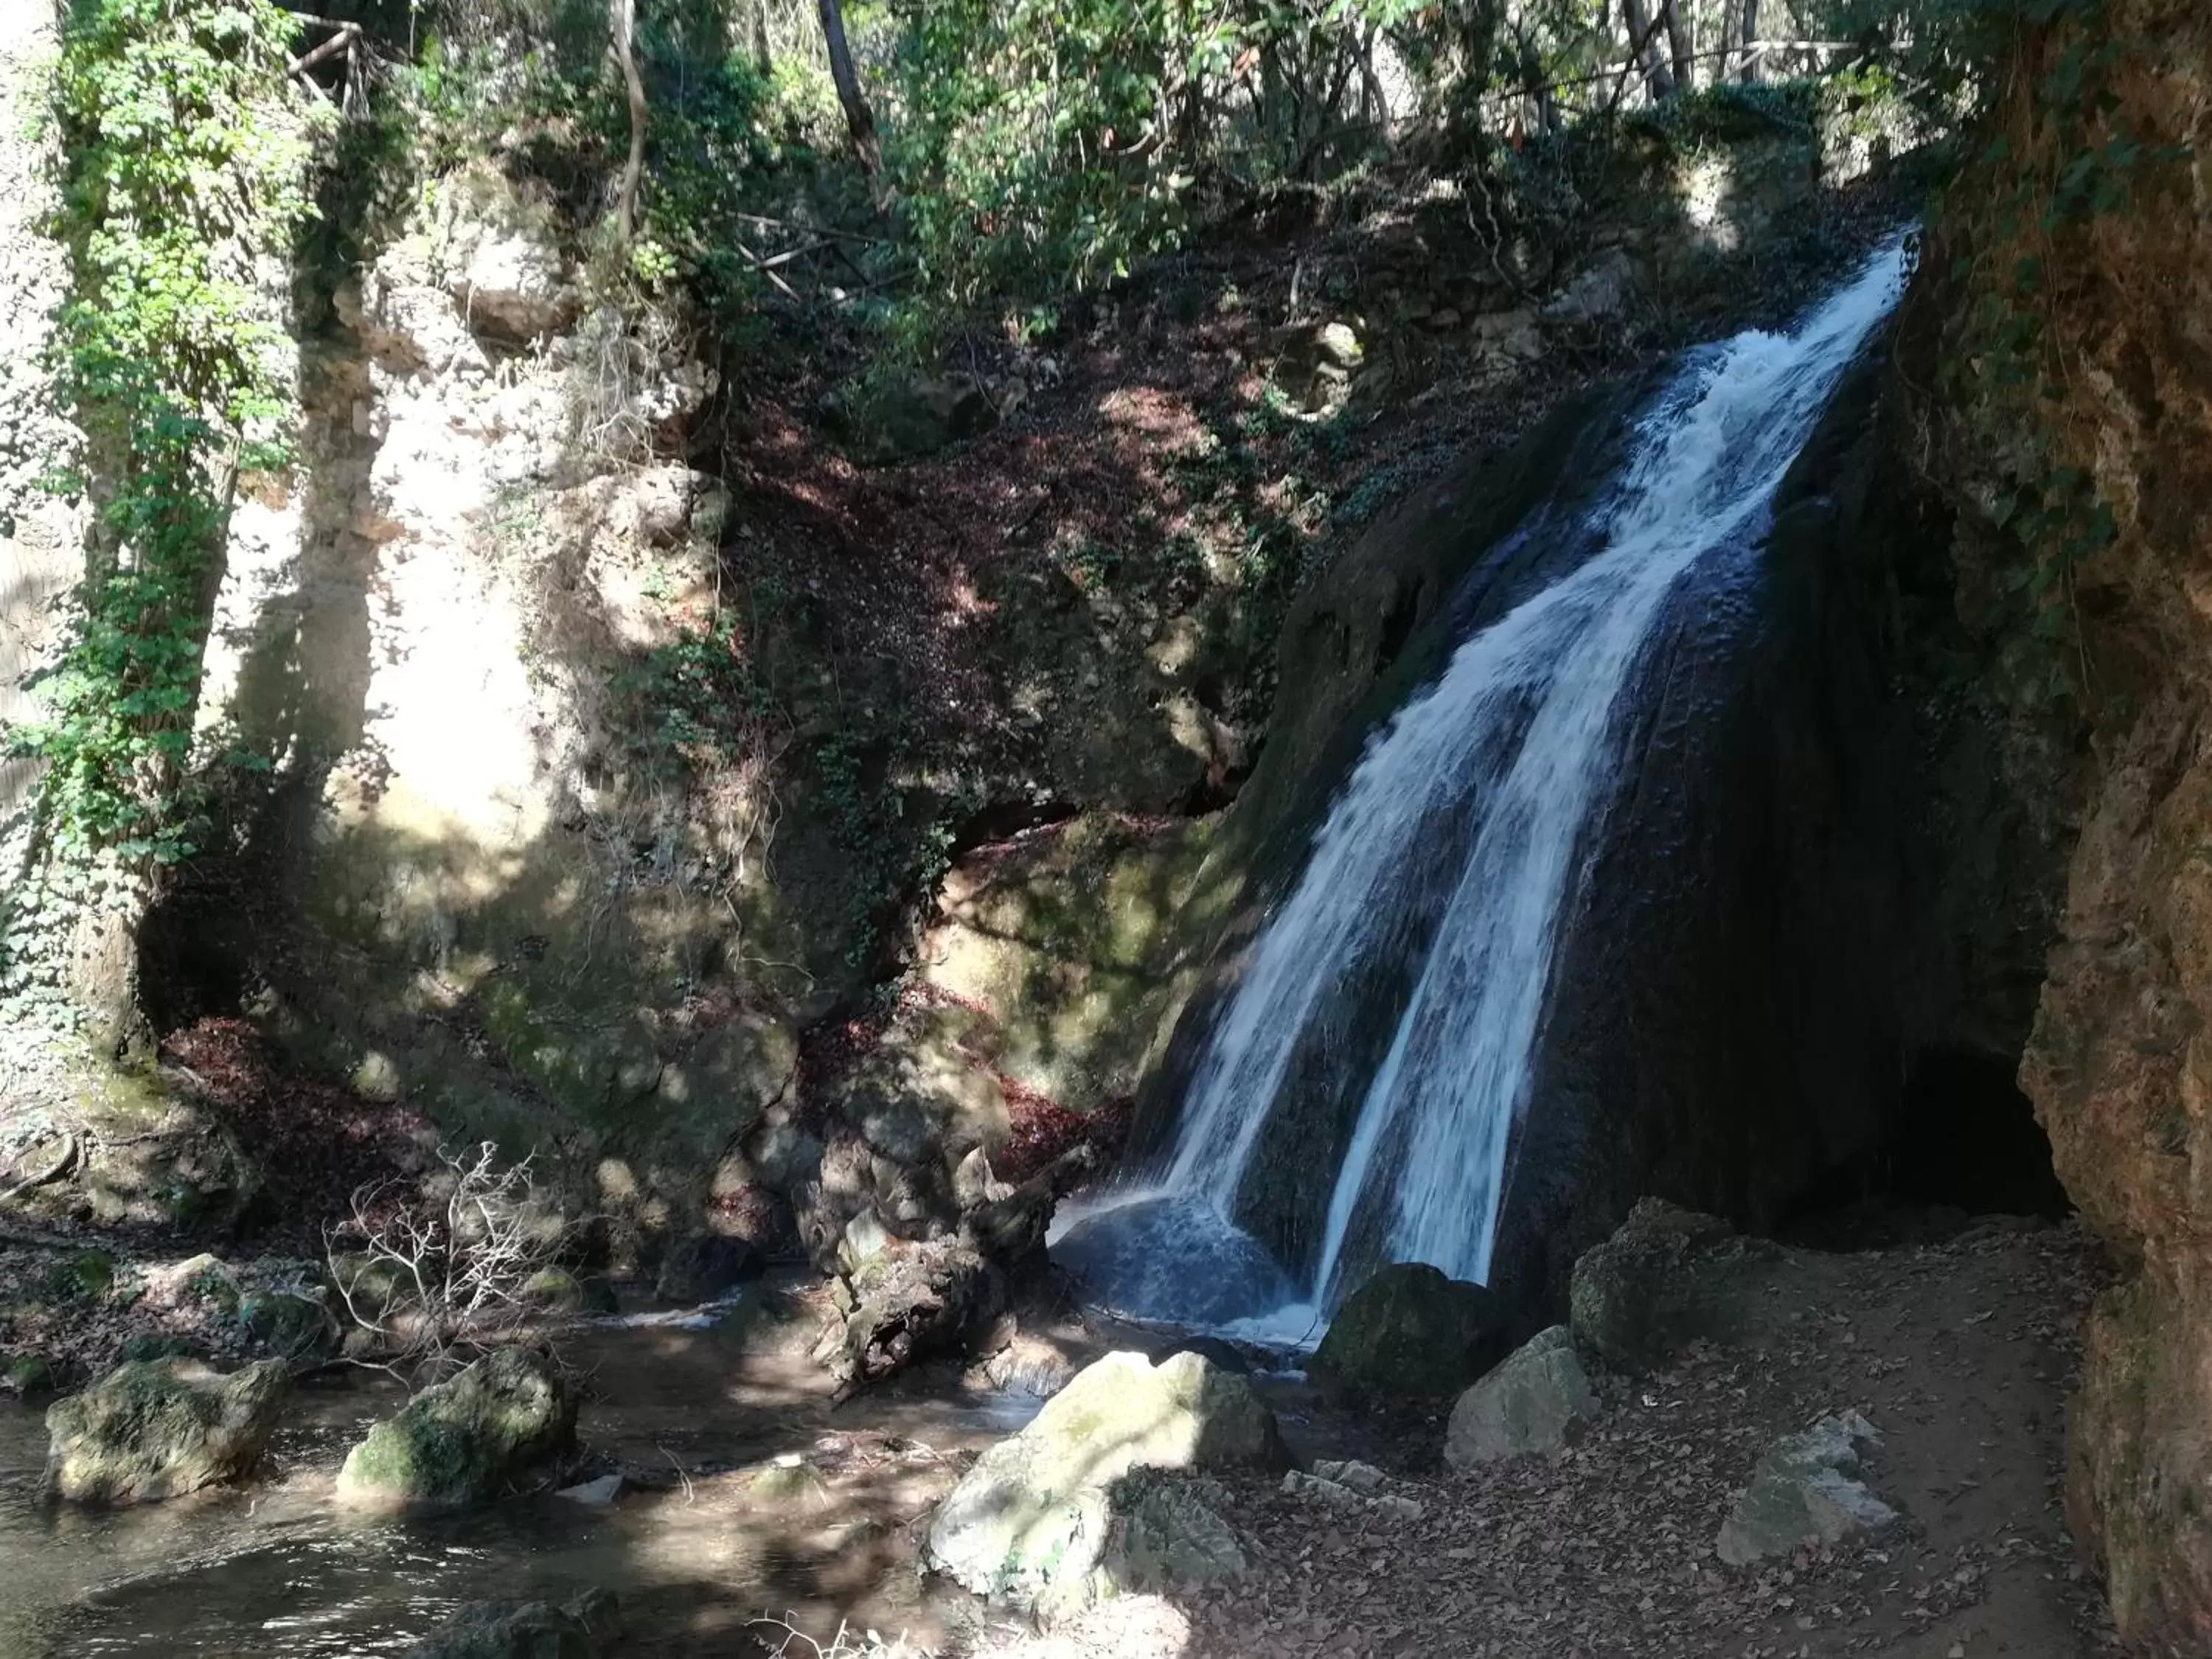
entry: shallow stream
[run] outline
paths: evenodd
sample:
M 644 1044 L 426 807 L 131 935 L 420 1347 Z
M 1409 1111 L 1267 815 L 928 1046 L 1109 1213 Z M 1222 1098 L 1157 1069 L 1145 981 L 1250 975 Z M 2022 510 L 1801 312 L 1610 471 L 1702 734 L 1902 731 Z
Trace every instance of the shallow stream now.
M 258 1480 L 243 1490 L 105 1513 L 47 1504 L 40 1492 L 47 1439 L 38 1409 L 0 1407 L 0 1659 L 100 1656 L 375 1656 L 404 1652 L 465 1602 L 568 1598 L 593 1589 L 616 1592 L 635 1650 L 746 1653 L 745 1625 L 769 1613 L 825 1636 L 842 1617 L 925 1637 L 940 1628 L 939 1611 L 915 1581 L 914 1525 L 957 1474 L 959 1455 L 1019 1426 L 1036 1401 L 969 1393 L 941 1376 L 832 1408 L 826 1382 L 789 1341 L 751 1340 L 741 1316 L 702 1331 L 666 1328 L 586 1332 L 567 1352 L 591 1381 L 579 1437 L 639 1483 L 612 1509 L 592 1509 L 546 1492 L 465 1513 L 404 1517 L 351 1510 L 335 1500 L 334 1476 L 349 1443 L 404 1398 L 397 1385 L 362 1372 L 312 1382 L 295 1395 Z M 773 1496 L 754 1485 L 760 1469 L 784 1462 Z

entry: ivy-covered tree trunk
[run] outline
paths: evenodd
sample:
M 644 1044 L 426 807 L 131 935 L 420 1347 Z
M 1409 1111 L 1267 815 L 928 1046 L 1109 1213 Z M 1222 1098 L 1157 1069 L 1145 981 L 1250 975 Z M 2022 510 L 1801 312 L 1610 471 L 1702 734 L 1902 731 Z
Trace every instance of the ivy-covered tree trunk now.
M 284 465 L 296 388 L 283 283 L 270 280 L 272 254 L 287 262 L 305 210 L 307 145 L 286 72 L 300 20 L 270 0 L 74 0 L 64 19 L 48 105 L 56 143 L 57 234 L 68 258 L 67 288 L 49 349 L 55 399 L 84 437 L 76 457 L 55 456 L 53 469 L 90 508 L 74 632 L 33 720 L 9 734 L 9 748 L 41 767 L 33 817 L 33 896 L 16 900 L 9 955 L 75 1002 L 94 1036 L 112 1048 L 136 1030 L 137 923 L 167 871 L 196 852 L 199 836 L 188 783 L 204 652 L 239 475 Z

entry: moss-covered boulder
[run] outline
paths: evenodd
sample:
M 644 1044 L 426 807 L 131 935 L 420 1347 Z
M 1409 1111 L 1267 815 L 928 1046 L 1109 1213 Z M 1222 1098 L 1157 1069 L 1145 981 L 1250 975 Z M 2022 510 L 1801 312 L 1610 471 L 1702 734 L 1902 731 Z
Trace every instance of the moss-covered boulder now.
M 612 1286 L 601 1278 L 580 1276 L 563 1267 L 550 1266 L 533 1272 L 520 1288 L 520 1297 L 524 1304 L 536 1311 L 557 1317 L 575 1317 L 617 1312 L 618 1303 Z
M 447 1381 L 424 1390 L 396 1416 L 379 1422 L 348 1455 L 338 1479 L 341 1495 L 357 1499 L 441 1506 L 461 1506 L 496 1498 L 519 1483 L 534 1466 L 573 1447 L 578 1401 L 571 1384 L 550 1356 L 537 1349 L 516 1347 L 495 1351 Z
M 1079 1373 L 1024 1431 L 988 1449 L 940 1506 L 928 1532 L 925 1563 L 973 1592 L 1020 1607 L 1063 1612 L 1093 1595 L 1117 1516 L 1129 1508 L 1115 1496 L 1132 1475 L 1281 1469 L 1290 1462 L 1273 1416 L 1245 1378 L 1222 1370 L 1197 1353 L 1184 1352 L 1154 1364 L 1133 1352 L 1110 1354 Z
M 56 1402 L 46 1413 L 51 1443 L 46 1474 L 48 1487 L 60 1498 L 89 1504 L 158 1501 L 243 1477 L 257 1464 L 289 1387 L 289 1370 L 281 1361 L 266 1360 L 224 1376 L 194 1360 L 149 1361 L 125 1364 L 82 1392 Z
M 1510 1349 L 1509 1314 L 1502 1304 L 1480 1285 L 1452 1279 L 1426 1263 L 1400 1263 L 1382 1269 L 1348 1298 L 1332 1322 L 1310 1365 L 1310 1375 L 1327 1397 L 1340 1404 L 1407 1407 L 1452 1398 L 1504 1358 Z

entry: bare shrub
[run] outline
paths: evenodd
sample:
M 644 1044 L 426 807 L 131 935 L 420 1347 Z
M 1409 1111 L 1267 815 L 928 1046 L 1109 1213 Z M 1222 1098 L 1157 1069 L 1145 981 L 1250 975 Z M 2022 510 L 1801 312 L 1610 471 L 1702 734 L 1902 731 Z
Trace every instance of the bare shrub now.
M 530 1295 L 532 1279 L 553 1266 L 567 1239 L 568 1225 L 536 1189 L 530 1157 L 502 1168 L 495 1143 L 487 1141 L 462 1154 L 439 1148 L 440 1170 L 422 1182 L 387 1182 L 364 1185 L 352 1195 L 349 1219 L 324 1234 L 330 1277 L 351 1320 L 372 1339 L 373 1357 L 365 1361 L 409 1376 L 442 1375 L 509 1337 L 518 1327 L 544 1316 Z
M 834 1637 L 825 1644 L 806 1635 L 787 1616 L 782 1619 L 763 1618 L 750 1621 L 749 1628 L 763 1632 L 754 1638 L 775 1659 L 933 1659 L 932 1650 L 911 1644 L 904 1632 L 887 1642 L 875 1629 L 856 1632 L 842 1621 Z

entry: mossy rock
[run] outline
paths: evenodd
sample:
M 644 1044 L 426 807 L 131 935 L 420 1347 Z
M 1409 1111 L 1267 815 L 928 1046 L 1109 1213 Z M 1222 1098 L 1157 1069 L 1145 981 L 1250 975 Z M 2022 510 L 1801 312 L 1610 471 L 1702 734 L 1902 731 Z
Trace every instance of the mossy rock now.
M 46 1415 L 52 1442 L 46 1479 L 51 1490 L 62 1498 L 94 1504 L 157 1501 L 242 1477 L 257 1463 L 291 1383 L 289 1370 L 281 1361 L 265 1360 L 225 1376 L 189 1359 L 127 1363 L 81 1393 L 54 1403 Z
M 1480 1285 L 1453 1279 L 1427 1263 L 1401 1263 L 1385 1267 L 1365 1282 L 1340 1308 L 1310 1364 L 1310 1375 L 1328 1398 L 1344 1404 L 1412 1407 L 1454 1397 L 1503 1359 L 1510 1350 L 1509 1313 L 1499 1300 Z
M 240 1304 L 240 1290 L 237 1276 L 228 1265 L 211 1254 L 204 1254 L 183 1263 L 178 1271 L 186 1293 L 199 1301 L 211 1304 L 227 1313 L 235 1311 Z
M 997 1069 L 1071 1110 L 1088 1113 L 1133 1095 L 1150 1047 L 1176 994 L 1191 942 L 1217 915 L 1218 891 L 1200 883 L 1214 820 L 1180 820 L 1164 829 L 1096 813 L 970 855 L 950 872 L 939 898 L 939 917 L 923 951 L 927 981 L 964 1005 L 988 1011 L 994 1029 L 987 1035 Z
M 250 1337 L 269 1352 L 297 1361 L 322 1358 L 336 1351 L 339 1339 L 338 1325 L 324 1298 L 294 1291 L 270 1290 L 249 1292 L 237 1303 L 236 1315 Z
M 579 1401 L 556 1362 L 540 1350 L 517 1347 L 498 1350 L 420 1394 L 396 1416 L 379 1422 L 348 1455 L 337 1483 L 343 1497 L 450 1508 L 487 1501 L 518 1486 L 535 1465 L 572 1449 Z
M 747 1495 L 757 1501 L 769 1503 L 787 1503 L 811 1498 L 823 1490 L 822 1479 L 817 1471 L 803 1460 L 795 1458 L 789 1461 L 778 1461 L 758 1470 L 746 1483 Z
M 27 1353 L 7 1356 L 0 1360 L 0 1392 L 21 1398 L 51 1393 L 59 1385 L 52 1364 L 41 1355 Z
M 394 1262 L 359 1253 L 334 1254 L 328 1261 L 328 1278 L 339 1303 L 364 1321 L 378 1318 L 414 1298 L 414 1288 L 404 1272 Z
M 42 1285 L 46 1297 L 59 1304 L 95 1304 L 104 1300 L 112 1288 L 117 1273 L 114 1258 L 105 1250 L 88 1249 L 76 1251 L 50 1266 Z

